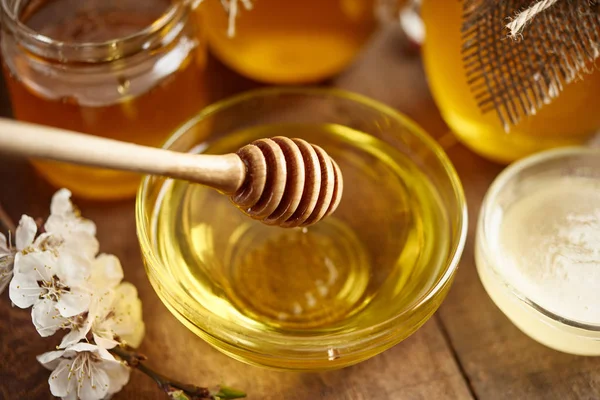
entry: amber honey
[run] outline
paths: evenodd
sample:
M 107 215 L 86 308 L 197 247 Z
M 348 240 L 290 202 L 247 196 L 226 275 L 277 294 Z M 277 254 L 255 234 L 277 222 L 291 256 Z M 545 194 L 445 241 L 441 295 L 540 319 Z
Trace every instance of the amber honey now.
M 491 159 L 502 162 L 509 162 L 535 152 L 549 148 L 560 146 L 581 144 L 600 129 L 600 72 L 597 67 L 591 75 L 586 75 L 584 79 L 567 86 L 557 99 L 546 105 L 533 116 L 525 119 L 506 133 L 494 111 L 484 114 L 480 110 L 468 85 L 463 65 L 461 49 L 461 12 L 463 2 L 442 0 L 424 0 L 421 11 L 426 30 L 426 37 L 423 50 L 426 69 L 431 89 L 437 104 L 445 120 L 452 130 L 464 143 L 477 152 Z
M 361 132 L 335 124 L 274 124 L 235 132 L 223 139 L 202 145 L 203 153 L 218 154 L 230 152 L 259 138 L 275 136 L 281 132 L 321 145 L 341 166 L 346 184 L 342 201 L 333 215 L 308 228 L 287 229 L 268 226 L 250 219 L 234 207 L 228 198 L 208 188 L 183 182 L 169 182 L 163 188 L 153 221 L 160 257 L 179 286 L 176 290 L 184 291 L 195 299 L 197 307 L 204 307 L 238 324 L 267 331 L 315 333 L 352 331 L 366 326 L 412 304 L 440 268 L 447 251 L 445 240 L 447 218 L 436 190 L 416 165 L 389 146 Z
M 207 103 L 204 83 L 205 48 L 194 18 L 187 18 L 184 11 L 179 16 L 179 23 L 185 27 L 179 32 L 168 26 L 156 33 L 165 37 L 161 45 L 140 41 L 140 48 L 133 48 L 126 38 L 146 30 L 168 10 L 172 3 L 167 0 L 137 1 L 55 0 L 33 4 L 21 11 L 20 18 L 28 27 L 56 41 L 82 47 L 74 58 L 55 59 L 42 57 L 19 48 L 18 44 L 9 42 L 3 46 L 4 69 L 15 117 L 22 120 L 150 146 L 159 146 L 171 131 Z M 140 175 L 35 160 L 35 168 L 54 185 L 67 187 L 79 196 L 97 198 L 119 198 L 133 196 L 139 184 Z M 86 48 L 113 46 L 114 54 L 108 51 L 104 58 L 85 58 Z M 126 54 L 118 53 L 127 48 L 130 52 Z
M 137 231 L 149 280 L 164 304 L 188 328 L 221 351 L 243 362 L 280 369 L 310 371 L 341 368 L 365 360 L 402 341 L 420 327 L 435 311 L 449 289 L 466 237 L 466 210 L 460 182 L 445 154 L 419 127 L 390 108 L 355 94 L 332 89 L 268 88 L 239 95 L 209 107 L 178 129 L 164 147 L 181 152 L 221 154 L 233 151 L 257 139 L 282 135 L 301 138 L 324 149 L 338 164 L 344 178 L 343 196 L 336 212 L 306 229 L 288 229 L 269 226 L 245 216 L 227 197 L 209 188 L 154 176 L 145 178 L 138 194 L 136 212 Z M 199 131 L 210 133 L 201 141 L 194 140 Z
M 291 0 L 287 1 L 275 0 L 254 0 L 252 10 L 243 10 L 241 5 L 239 15 L 235 22 L 235 37 L 228 37 L 228 16 L 218 0 L 206 0 L 198 9 L 202 13 L 211 49 L 223 62 L 236 71 L 250 78 L 268 83 L 291 84 L 313 82 L 327 78 L 339 72 L 353 60 L 370 36 L 376 25 L 374 14 L 374 0 L 347 0 L 333 1 L 311 0 Z

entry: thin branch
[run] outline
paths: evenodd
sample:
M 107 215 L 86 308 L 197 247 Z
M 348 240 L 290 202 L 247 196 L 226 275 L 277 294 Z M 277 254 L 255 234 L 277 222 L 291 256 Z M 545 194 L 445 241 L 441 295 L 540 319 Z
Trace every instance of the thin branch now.
M 9 231 L 14 233 L 16 230 L 16 226 L 12 219 L 10 217 L 3 208 L 1 204 L 0 205 L 0 223 Z
M 162 390 L 169 394 L 177 390 L 181 390 L 193 400 L 220 400 L 235 399 L 245 397 L 243 392 L 232 390 L 232 394 L 224 393 L 220 391 L 215 395 L 207 388 L 184 383 L 171 379 L 153 370 L 142 362 L 148 359 L 143 355 L 137 353 L 124 347 L 118 346 L 109 351 L 127 363 L 130 367 L 135 368 L 152 378 Z

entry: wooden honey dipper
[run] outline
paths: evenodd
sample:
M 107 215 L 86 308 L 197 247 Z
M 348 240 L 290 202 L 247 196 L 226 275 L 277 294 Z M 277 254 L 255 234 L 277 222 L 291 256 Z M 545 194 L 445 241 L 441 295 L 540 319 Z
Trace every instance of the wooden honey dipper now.
M 278 137 L 257 140 L 234 153 L 222 155 L 189 154 L 138 145 L 69 131 L 61 129 L 0 118 L 0 152 L 36 158 L 41 158 L 115 170 L 130 171 L 184 180 L 205 185 L 229 195 L 234 204 L 247 215 L 266 224 L 284 227 L 305 227 L 313 224 L 335 211 L 340 201 L 343 190 L 343 181 L 340 169 L 324 150 L 301 139 Z

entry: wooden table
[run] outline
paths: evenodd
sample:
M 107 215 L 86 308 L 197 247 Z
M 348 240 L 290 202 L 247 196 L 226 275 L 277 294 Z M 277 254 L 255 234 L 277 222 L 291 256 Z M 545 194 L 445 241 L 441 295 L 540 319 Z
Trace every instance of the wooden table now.
M 364 363 L 342 370 L 318 374 L 273 372 L 242 364 L 216 351 L 181 325 L 161 303 L 148 282 L 142 264 L 135 234 L 133 201 L 111 204 L 95 204 L 77 201 L 85 216 L 96 221 L 102 251 L 116 254 L 122 261 L 125 271 L 125 279 L 134 283 L 140 291 L 147 331 L 141 350 L 162 373 L 196 384 L 212 385 L 223 382 L 246 390 L 251 400 L 296 400 L 509 399 L 600 399 L 600 358 L 576 357 L 551 350 L 535 342 L 520 332 L 493 304 L 480 284 L 473 260 L 473 243 L 476 219 L 482 198 L 490 183 L 502 168 L 475 155 L 447 135 L 447 128 L 441 119 L 430 96 L 419 56 L 404 52 L 405 42 L 399 29 L 392 27 L 382 30 L 356 64 L 328 84 L 355 91 L 384 102 L 410 116 L 444 144 L 463 181 L 469 205 L 469 237 L 455 282 L 447 299 L 431 320 L 404 342 Z M 50 349 L 55 343 L 36 335 L 29 312 L 10 306 L 7 292 L 0 297 L 0 399 L 50 399 L 47 380 L 50 373 L 37 363 L 35 356 Z M 0 158 L 0 200 L 14 220 L 22 213 L 44 217 L 48 215 L 49 199 L 54 190 L 34 175 L 25 162 Z M 210 68 L 222 79 L 212 79 L 211 93 L 215 99 L 255 86 L 212 60 Z M 164 395 L 146 375 L 133 371 L 130 383 L 114 399 L 165 399 Z M 0 97 L 0 113 L 10 114 L 7 97 Z

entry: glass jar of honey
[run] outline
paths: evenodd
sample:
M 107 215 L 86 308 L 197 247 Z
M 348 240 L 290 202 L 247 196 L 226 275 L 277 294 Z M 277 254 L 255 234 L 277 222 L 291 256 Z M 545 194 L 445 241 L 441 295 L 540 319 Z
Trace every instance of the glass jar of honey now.
M 478 153 L 492 160 L 504 163 L 510 162 L 536 152 L 550 148 L 581 144 L 589 139 L 600 129 L 600 72 L 597 67 L 591 75 L 584 75 L 584 79 L 565 86 L 561 94 L 551 102 L 545 105 L 534 115 L 524 119 L 507 133 L 494 111 L 482 114 L 475 97 L 469 86 L 463 64 L 463 55 L 461 51 L 461 37 L 462 1 L 434 0 L 422 0 L 421 14 L 425 27 L 425 38 L 423 50 L 424 61 L 429 82 L 432 93 L 445 121 L 461 141 Z
M 352 61 L 369 38 L 376 26 L 375 7 L 376 0 L 338 0 L 334 1 L 310 0 L 292 0 L 288 1 L 274 0 L 253 0 L 251 10 L 246 10 L 238 4 L 238 17 L 235 21 L 235 36 L 228 36 L 229 19 L 219 0 L 206 0 L 197 8 L 203 17 L 210 48 L 217 57 L 228 66 L 244 76 L 266 83 L 285 84 L 297 84 L 315 82 L 328 78 L 344 69 Z
M 16 119 L 152 146 L 159 146 L 171 131 L 208 102 L 204 85 L 206 49 L 198 24 L 187 2 L 172 2 L 168 0 L 149 0 L 142 2 L 130 0 L 1 0 L 2 7 L 2 29 L 1 48 L 4 74 L 9 91 L 14 115 Z M 33 166 L 53 185 L 69 188 L 76 196 L 100 199 L 117 199 L 134 195 L 141 178 L 136 174 L 104 170 L 45 161 L 34 161 Z

